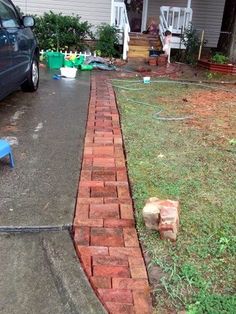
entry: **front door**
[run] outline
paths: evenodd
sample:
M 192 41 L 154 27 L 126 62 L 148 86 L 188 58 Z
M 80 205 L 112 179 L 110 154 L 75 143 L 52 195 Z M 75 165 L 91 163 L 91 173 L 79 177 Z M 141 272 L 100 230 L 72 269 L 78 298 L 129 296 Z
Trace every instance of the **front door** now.
M 143 8 L 143 4 L 144 0 L 125 0 L 125 1 L 127 12 L 128 17 L 131 30 L 131 32 L 136 32 L 140 33 L 142 30 L 142 22 Z

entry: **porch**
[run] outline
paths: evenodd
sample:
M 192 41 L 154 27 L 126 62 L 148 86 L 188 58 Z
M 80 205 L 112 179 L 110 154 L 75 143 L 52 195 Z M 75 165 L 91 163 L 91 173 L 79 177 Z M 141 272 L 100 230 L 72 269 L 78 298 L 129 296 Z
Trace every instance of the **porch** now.
M 112 12 L 112 25 L 116 26 L 120 31 L 121 35 L 121 41 L 123 45 L 123 59 L 125 60 L 131 57 L 146 57 L 148 50 L 151 46 L 146 36 L 143 36 L 142 32 L 148 28 L 148 21 L 152 18 L 156 20 L 158 31 L 154 39 L 152 40 L 156 40 L 156 46 L 161 49 L 164 42 L 164 34 L 166 30 L 170 30 L 172 33 L 172 37 L 171 48 L 178 49 L 185 49 L 185 47 L 181 41 L 181 36 L 189 26 L 192 20 L 191 0 L 187 0 L 186 7 L 177 7 L 161 5 L 163 3 L 168 3 L 168 0 L 165 1 L 161 0 L 157 1 L 153 0 L 114 0 Z M 135 37 L 135 45 L 131 39 L 131 38 Z M 151 10 L 153 6 L 155 6 L 155 10 Z M 145 45 L 142 44 L 146 41 Z

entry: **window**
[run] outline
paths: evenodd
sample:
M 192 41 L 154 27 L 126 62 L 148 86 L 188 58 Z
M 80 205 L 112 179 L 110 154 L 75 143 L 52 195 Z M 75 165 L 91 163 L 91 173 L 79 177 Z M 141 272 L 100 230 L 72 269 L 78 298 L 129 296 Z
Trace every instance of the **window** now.
M 12 28 L 19 27 L 20 25 L 20 21 L 14 8 L 11 3 L 6 0 L 0 0 L 0 17 L 2 25 L 5 28 Z

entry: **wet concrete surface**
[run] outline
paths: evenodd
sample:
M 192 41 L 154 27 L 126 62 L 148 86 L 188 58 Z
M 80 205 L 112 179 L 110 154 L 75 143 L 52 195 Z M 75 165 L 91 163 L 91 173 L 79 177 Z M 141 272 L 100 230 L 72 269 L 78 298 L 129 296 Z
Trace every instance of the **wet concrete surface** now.
M 52 76 L 55 72 L 49 73 L 43 69 L 41 73 L 40 88 L 36 93 L 28 94 L 18 91 L 9 96 L 0 103 L 0 138 L 6 138 L 11 143 L 15 160 L 15 169 L 10 169 L 7 158 L 0 161 L 0 314 L 7 314 L 46 314 L 51 313 L 64 314 L 95 314 L 105 313 L 104 309 L 91 288 L 76 255 L 69 231 L 73 221 L 76 196 L 82 155 L 90 88 L 90 73 L 80 73 L 76 80 L 53 80 Z
M 90 86 L 89 73 L 81 73 L 76 80 L 69 79 L 53 80 L 52 75 L 56 72 L 48 73 L 44 69 L 41 73 L 40 88 L 36 93 L 25 93 L 18 91 L 4 99 L 0 104 L 0 138 L 6 137 L 12 144 L 15 161 L 15 167 L 12 171 L 8 165 L 1 160 L 0 165 L 0 226 L 12 227 L 17 226 L 57 226 L 70 225 L 73 218 L 76 192 L 79 175 L 87 113 L 87 109 Z
M 0 250 L 1 254 L 0 265 L 0 314 L 47 314 L 51 313 L 64 314 L 101 314 L 105 312 L 102 306 L 94 294 L 90 287 L 77 258 L 68 232 L 63 232 L 39 233 L 0 234 Z

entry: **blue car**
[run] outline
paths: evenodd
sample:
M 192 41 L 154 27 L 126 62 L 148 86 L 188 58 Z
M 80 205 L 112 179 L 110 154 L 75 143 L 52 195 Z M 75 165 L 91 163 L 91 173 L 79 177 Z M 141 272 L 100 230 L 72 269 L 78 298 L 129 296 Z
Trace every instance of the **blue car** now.
M 25 16 L 21 17 L 13 4 L 10 0 L 0 0 L 0 100 L 13 91 L 20 87 L 21 87 L 23 91 L 33 92 L 37 90 L 39 82 L 39 48 L 35 37 L 31 29 L 34 25 L 34 19 L 29 16 Z

